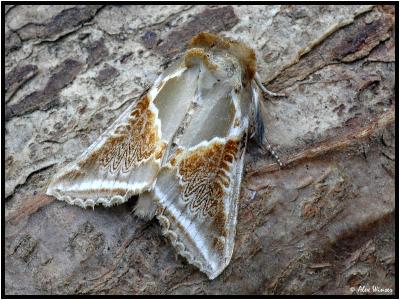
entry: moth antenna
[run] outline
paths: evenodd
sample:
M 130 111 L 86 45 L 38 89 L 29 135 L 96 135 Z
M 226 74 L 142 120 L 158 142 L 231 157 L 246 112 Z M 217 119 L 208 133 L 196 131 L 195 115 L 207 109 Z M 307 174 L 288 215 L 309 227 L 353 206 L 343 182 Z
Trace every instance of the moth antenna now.
M 262 91 L 265 95 L 266 94 L 270 96 L 277 97 L 286 97 L 286 94 L 282 93 L 277 93 L 270 91 L 266 88 L 262 82 L 258 73 L 256 73 L 254 79 L 257 85 Z

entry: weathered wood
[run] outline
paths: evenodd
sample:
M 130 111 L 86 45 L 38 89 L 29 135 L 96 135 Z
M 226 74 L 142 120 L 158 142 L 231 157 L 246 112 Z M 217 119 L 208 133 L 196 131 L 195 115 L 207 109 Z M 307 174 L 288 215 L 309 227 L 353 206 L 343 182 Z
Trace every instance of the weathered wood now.
M 5 196 L 5 291 L 7 295 L 24 294 L 351 294 L 393 294 L 395 286 L 395 181 L 395 75 L 394 28 L 395 14 L 393 6 L 132 6 L 85 6 L 66 5 L 62 6 L 6 6 L 6 75 Z M 166 61 L 180 52 L 191 35 L 208 30 L 244 41 L 257 51 L 258 71 L 270 90 L 285 93 L 288 97 L 268 100 L 268 138 L 286 165 L 281 169 L 268 154 L 262 154 L 253 143 L 249 143 L 241 194 L 235 248 L 231 263 L 219 277 L 212 281 L 178 256 L 162 234 L 158 223 L 139 220 L 131 214 L 136 198 L 124 205 L 107 209 L 100 207 L 90 210 L 70 206 L 44 194 L 49 180 L 60 166 L 74 159 L 156 78 Z M 372 287 L 389 290 L 376 291 Z

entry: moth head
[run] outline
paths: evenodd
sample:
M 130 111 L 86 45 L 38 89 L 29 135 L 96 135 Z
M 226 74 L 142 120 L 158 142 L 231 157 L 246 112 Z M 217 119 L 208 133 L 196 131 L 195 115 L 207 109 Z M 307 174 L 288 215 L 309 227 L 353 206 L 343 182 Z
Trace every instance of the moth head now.
M 237 59 L 243 75 L 242 81 L 248 82 L 254 78 L 256 71 L 256 56 L 254 51 L 243 43 L 238 41 L 233 40 L 226 38 L 224 38 L 214 34 L 205 32 L 202 32 L 192 38 L 190 42 L 188 47 L 191 48 L 203 49 L 205 54 L 209 54 L 228 53 L 233 57 Z

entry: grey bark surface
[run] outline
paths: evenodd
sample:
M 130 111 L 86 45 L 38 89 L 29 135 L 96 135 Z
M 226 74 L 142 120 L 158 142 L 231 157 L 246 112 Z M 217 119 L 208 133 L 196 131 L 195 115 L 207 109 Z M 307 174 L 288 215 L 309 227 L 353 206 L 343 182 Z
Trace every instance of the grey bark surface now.
M 61 5 L 57 6 L 5 6 L 5 88 L 6 92 L 5 129 L 5 293 L 9 295 L 26 294 L 309 294 L 393 294 L 395 290 L 395 55 L 394 27 L 395 15 L 394 6 L 202 6 L 92 6 Z M 256 51 L 260 76 L 270 90 L 285 93 L 287 97 L 267 101 L 268 139 L 286 165 L 281 169 L 268 154 L 263 153 L 250 141 L 247 151 L 244 177 L 241 191 L 235 247 L 231 263 L 219 277 L 212 281 L 176 254 L 169 242 L 164 238 L 156 221 L 145 222 L 131 214 L 136 198 L 119 207 L 87 209 L 71 206 L 45 194 L 48 182 L 58 169 L 81 154 L 163 70 L 162 64 L 180 54 L 189 39 L 199 31 L 208 31 L 244 41 Z

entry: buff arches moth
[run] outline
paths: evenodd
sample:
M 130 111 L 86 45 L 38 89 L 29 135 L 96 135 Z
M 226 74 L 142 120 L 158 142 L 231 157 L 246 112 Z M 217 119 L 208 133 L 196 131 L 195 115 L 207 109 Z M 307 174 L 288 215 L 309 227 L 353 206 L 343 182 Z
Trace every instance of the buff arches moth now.
M 256 72 L 256 57 L 254 51 L 241 42 L 202 32 L 192 39 L 185 54 L 164 71 L 145 94 L 131 104 L 103 134 L 77 159 L 57 172 L 47 189 L 47 194 L 71 204 L 86 208 L 101 204 L 107 207 L 126 202 L 131 196 L 140 195 L 135 210 L 136 215 L 145 219 L 158 218 L 164 234 L 179 253 L 211 279 L 217 277 L 229 263 L 233 252 L 237 218 L 238 203 L 247 138 L 251 132 L 261 145 L 264 141 L 264 128 L 260 112 L 262 107 L 261 92 L 266 92 Z

